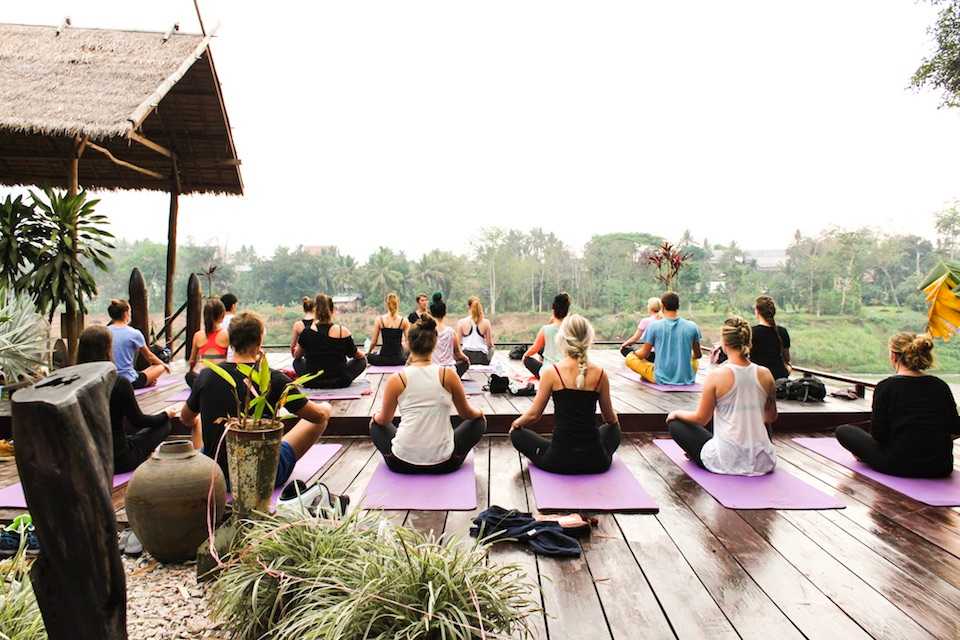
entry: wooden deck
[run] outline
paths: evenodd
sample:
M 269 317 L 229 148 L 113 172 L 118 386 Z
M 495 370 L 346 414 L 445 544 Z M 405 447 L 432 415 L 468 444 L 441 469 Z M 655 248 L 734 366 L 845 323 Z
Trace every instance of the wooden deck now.
M 607 370 L 611 385 L 614 408 L 619 414 L 623 429 L 630 432 L 663 430 L 666 415 L 674 409 L 694 409 L 699 399 L 699 393 L 666 393 L 649 388 L 616 374 L 623 369 L 623 358 L 616 350 L 593 350 L 590 358 Z M 778 430 L 822 432 L 838 425 L 869 420 L 870 399 L 844 400 L 828 397 L 825 403 L 779 402 L 780 418 L 775 426 Z M 385 375 L 367 374 L 371 384 L 371 394 L 357 400 L 334 401 L 334 414 L 327 431 L 327 435 L 367 435 L 371 415 L 380 406 Z M 482 409 L 487 417 L 489 433 L 506 433 L 511 422 L 531 405 L 532 398 L 486 393 L 470 397 L 470 401 Z M 168 398 L 186 385 L 181 384 L 145 394 L 139 398 L 144 411 L 159 411 L 171 403 Z M 270 353 L 271 365 L 277 368 L 289 367 L 291 359 L 287 353 Z M 538 430 L 548 432 L 552 430 L 552 402 L 547 408 Z M 519 362 L 504 359 L 516 376 L 525 378 L 530 375 Z M 468 371 L 465 378 L 486 382 L 487 375 Z

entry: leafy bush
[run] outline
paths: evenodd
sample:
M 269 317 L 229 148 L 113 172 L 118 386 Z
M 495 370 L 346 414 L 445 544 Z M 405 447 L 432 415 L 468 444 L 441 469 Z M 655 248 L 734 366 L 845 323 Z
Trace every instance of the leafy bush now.
M 29 567 L 22 548 L 15 556 L 0 563 L 0 640 L 46 640 L 47 635 L 31 583 L 28 570 Z
M 30 378 L 35 375 L 38 369 L 45 364 L 48 350 L 49 327 L 43 318 L 35 312 L 33 302 L 24 296 L 18 297 L 9 294 L 0 289 L 0 376 L 6 384 L 12 384 L 23 378 Z
M 293 522 L 274 518 L 247 523 L 243 539 L 211 590 L 213 611 L 237 640 L 252 640 L 267 637 L 277 640 L 310 640 L 324 638 L 472 638 L 487 634 L 529 634 L 526 617 L 538 609 L 528 596 L 532 589 L 519 566 L 486 564 L 486 546 L 452 540 L 436 541 L 418 532 L 403 528 L 381 527 L 376 515 L 356 512 L 341 520 L 307 519 Z

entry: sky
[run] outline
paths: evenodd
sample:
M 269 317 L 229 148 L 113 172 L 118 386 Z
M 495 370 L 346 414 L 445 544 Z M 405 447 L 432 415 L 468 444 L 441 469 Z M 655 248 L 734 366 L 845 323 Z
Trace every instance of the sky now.
M 319 2 L 199 0 L 207 30 L 219 25 L 212 48 L 234 132 L 246 193 L 243 197 L 182 196 L 179 240 L 236 249 L 248 243 L 267 256 L 279 245 L 333 245 L 361 260 L 382 244 L 415 258 L 435 247 L 465 253 L 482 227 L 544 228 L 577 249 L 594 234 L 638 230 L 677 240 L 685 229 L 714 243 L 735 240 L 744 248 L 785 248 L 797 229 L 811 234 L 831 225 L 933 236 L 933 213 L 960 196 L 956 150 L 960 145 L 960 110 L 938 109 L 938 95 L 908 89 L 910 76 L 933 44 L 927 30 L 936 14 L 928 4 L 914 0 L 702 1 L 669 2 L 532 0 Z M 192 0 L 37 1 L 4 5 L 2 21 L 57 25 L 68 15 L 75 26 L 165 30 L 178 21 L 183 31 L 199 32 Z M 121 238 L 166 240 L 166 195 L 110 192 L 100 206 Z

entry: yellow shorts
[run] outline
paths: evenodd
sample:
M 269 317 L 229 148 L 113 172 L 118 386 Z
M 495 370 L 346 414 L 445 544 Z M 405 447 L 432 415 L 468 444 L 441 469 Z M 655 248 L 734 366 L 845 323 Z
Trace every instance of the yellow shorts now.
M 634 353 L 630 353 L 627 357 L 625 363 L 628 368 L 636 372 L 645 380 L 652 383 L 656 383 L 655 374 L 655 364 L 645 359 L 641 359 Z M 691 362 L 694 373 L 698 371 L 699 360 L 691 357 Z

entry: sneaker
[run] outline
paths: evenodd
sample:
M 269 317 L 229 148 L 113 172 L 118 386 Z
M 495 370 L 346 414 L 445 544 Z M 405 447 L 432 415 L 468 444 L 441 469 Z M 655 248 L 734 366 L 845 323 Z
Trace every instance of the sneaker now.
M 301 517 L 310 515 L 309 508 L 322 491 L 319 483 L 309 487 L 301 480 L 295 480 L 284 488 L 277 502 L 276 509 L 276 515 L 290 517 Z
M 332 494 L 326 485 L 318 482 L 316 486 L 320 487 L 321 491 L 311 505 L 311 511 L 314 515 L 322 517 L 328 517 L 332 515 L 341 516 L 346 514 L 350 501 L 349 496 Z
M 119 545 L 120 551 L 126 555 L 133 557 L 139 557 L 143 552 L 143 547 L 137 536 L 135 534 L 131 529 L 126 529 L 120 534 L 119 541 Z
M 31 524 L 22 534 L 18 531 L 4 530 L 0 532 L 0 557 L 11 557 L 16 555 L 19 551 L 25 535 L 24 549 L 26 556 L 36 556 L 40 550 L 39 541 Z

